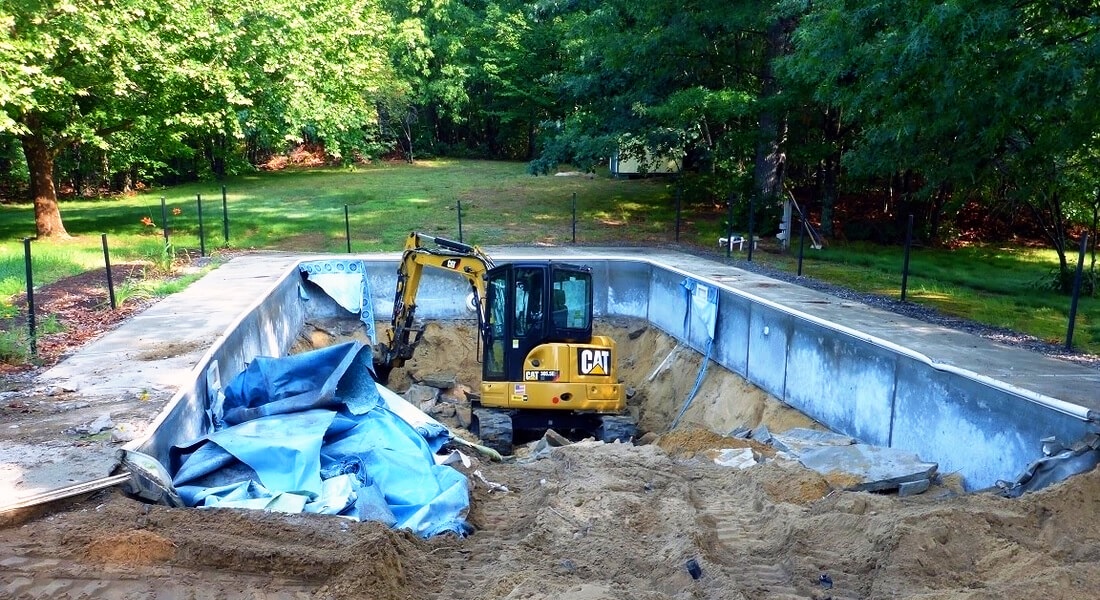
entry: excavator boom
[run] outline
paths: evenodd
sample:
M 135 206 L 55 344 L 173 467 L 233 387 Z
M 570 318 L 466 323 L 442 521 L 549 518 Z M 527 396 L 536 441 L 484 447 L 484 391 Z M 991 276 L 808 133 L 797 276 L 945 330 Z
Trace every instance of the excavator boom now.
M 491 259 L 477 247 L 459 242 L 418 232 L 412 232 L 407 238 L 399 267 L 390 328 L 386 333 L 386 340 L 374 348 L 374 364 L 376 372 L 382 381 L 387 381 L 390 370 L 403 366 L 413 355 L 424 330 L 415 324 L 416 300 L 424 268 L 429 267 L 451 271 L 467 279 L 470 284 L 474 305 L 478 314 L 479 331 L 483 323 L 483 303 L 485 295 L 485 273 L 495 265 Z M 432 243 L 435 247 L 427 247 L 424 243 Z

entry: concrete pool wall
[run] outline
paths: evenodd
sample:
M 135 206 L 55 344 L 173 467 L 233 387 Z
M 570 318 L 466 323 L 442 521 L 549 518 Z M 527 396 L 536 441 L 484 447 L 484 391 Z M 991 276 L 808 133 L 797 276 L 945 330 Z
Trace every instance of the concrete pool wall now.
M 1052 436 L 1073 442 L 1095 428 L 1095 413 L 1084 407 L 1010 385 L 978 373 L 934 361 L 919 352 L 742 290 L 716 263 L 699 259 L 699 269 L 674 266 L 659 257 L 606 255 L 541 249 L 536 255 L 592 266 L 597 317 L 627 317 L 644 319 L 700 353 L 705 352 L 708 334 L 685 318 L 690 300 L 682 284 L 687 278 L 719 290 L 718 316 L 711 356 L 714 361 L 833 430 L 872 444 L 915 451 L 922 459 L 937 462 L 942 473 L 959 473 L 970 490 L 1017 478 L 1030 463 L 1041 456 L 1041 439 Z M 169 448 L 206 434 L 205 406 L 211 389 L 242 371 L 252 356 L 286 354 L 306 319 L 315 316 L 352 316 L 311 283 L 303 280 L 296 265 L 286 271 L 266 296 L 257 300 L 213 346 L 195 369 L 196 381 L 182 389 L 155 425 L 158 430 L 139 449 L 166 463 Z M 427 270 L 420 292 L 418 315 L 425 319 L 471 319 L 466 303 L 468 284 L 457 275 Z M 340 256 L 342 262 L 361 258 L 375 315 L 384 319 L 392 310 L 397 255 Z M 531 252 L 515 254 L 493 252 L 498 262 L 535 256 Z

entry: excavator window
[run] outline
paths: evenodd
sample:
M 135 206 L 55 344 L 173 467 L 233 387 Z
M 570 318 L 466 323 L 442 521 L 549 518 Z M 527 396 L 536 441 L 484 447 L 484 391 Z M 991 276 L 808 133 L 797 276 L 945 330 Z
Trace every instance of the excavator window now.
M 515 311 L 515 318 L 513 329 L 515 336 L 521 338 L 542 337 L 544 328 L 543 323 L 543 310 L 544 274 L 545 268 L 517 268 L 514 273 L 516 278 L 514 307 Z
M 501 264 L 486 273 L 486 304 L 484 330 L 483 381 L 523 381 L 524 360 L 535 347 L 548 343 L 589 343 L 592 335 L 592 273 L 586 268 L 563 264 Z
M 499 380 L 505 377 L 505 352 L 506 334 L 505 329 L 507 290 L 508 281 L 506 276 L 498 276 L 488 279 L 487 297 L 485 353 L 483 368 L 485 377 L 490 380 Z
M 589 273 L 559 268 L 554 268 L 553 272 L 552 295 L 552 316 L 554 327 L 558 329 L 589 330 L 591 326 L 592 302 L 591 277 Z

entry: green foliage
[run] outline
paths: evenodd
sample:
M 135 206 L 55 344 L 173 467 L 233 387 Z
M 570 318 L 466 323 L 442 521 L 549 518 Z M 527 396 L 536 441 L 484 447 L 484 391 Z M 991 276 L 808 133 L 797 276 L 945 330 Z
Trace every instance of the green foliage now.
M 9 329 L 0 329 L 0 363 L 19 364 L 27 363 L 31 359 L 29 330 L 24 327 L 17 326 Z M 36 336 L 55 334 L 63 332 L 64 328 L 55 315 L 50 315 L 36 322 Z
M 184 162 L 192 175 L 220 176 L 245 170 L 243 147 L 261 142 L 269 147 L 322 139 L 329 155 L 339 160 L 376 156 L 383 148 L 377 126 L 377 106 L 394 80 L 386 45 L 393 23 L 375 1 L 306 0 L 291 5 L 273 0 L 181 2 L 177 0 L 31 3 L 6 0 L 0 6 L 0 136 L 22 141 L 35 182 L 53 178 L 55 164 L 66 172 L 80 191 L 85 179 L 110 180 L 112 189 L 127 191 L 134 178 L 169 174 Z M 55 203 L 53 189 L 38 183 L 33 191 L 44 203 Z M 41 236 L 64 232 L 44 224 L 48 213 L 35 213 Z
M 29 337 L 26 331 L 17 329 L 10 331 L 0 330 L 0 362 L 14 364 L 22 364 L 27 362 L 30 357 Z
M 32 242 L 31 248 L 32 262 L 32 276 L 36 285 L 52 282 L 63 277 L 75 275 L 102 264 L 102 254 L 92 245 L 79 247 Z M 0 243 L 0 299 L 26 292 L 26 264 L 23 244 L 19 242 Z M 5 238 L 12 239 L 12 235 Z
M 810 99 L 842 115 L 844 128 L 854 132 L 843 151 L 848 175 L 880 181 L 897 173 L 915 174 L 917 199 L 924 201 L 936 218 L 950 218 L 963 199 L 973 194 L 987 195 L 991 202 L 1010 202 L 1039 221 L 1064 265 L 1064 244 L 1078 207 L 1089 202 L 1100 180 L 1096 161 L 1083 160 L 1083 154 L 1092 153 L 1100 126 L 1100 72 L 1095 15 L 1081 3 L 990 3 L 973 0 L 901 2 L 826 0 L 808 7 L 794 35 L 794 51 L 781 62 L 781 73 Z
M 115 301 L 118 306 L 122 306 L 130 302 L 137 301 L 148 300 L 154 298 L 154 295 L 149 288 L 149 284 L 143 280 L 127 280 L 115 288 Z M 103 307 L 110 306 L 108 301 Z
M 713 1 L 635 3 L 617 0 L 599 3 L 574 3 L 552 14 L 562 22 L 562 61 L 558 94 L 567 100 L 544 132 L 545 139 L 540 158 L 531 165 L 534 172 L 545 172 L 561 162 L 587 167 L 605 162 L 616 151 L 629 158 L 650 155 L 683 157 L 692 168 L 735 176 L 750 171 L 756 144 L 756 123 L 760 106 L 763 39 L 758 34 L 768 17 L 767 3 L 730 3 Z
M 202 277 L 210 268 L 198 272 L 180 276 L 166 276 L 162 271 L 144 272 L 141 279 L 127 280 L 115 289 L 115 297 L 117 305 L 121 306 L 129 302 L 151 300 L 164 297 L 186 289 L 190 284 Z

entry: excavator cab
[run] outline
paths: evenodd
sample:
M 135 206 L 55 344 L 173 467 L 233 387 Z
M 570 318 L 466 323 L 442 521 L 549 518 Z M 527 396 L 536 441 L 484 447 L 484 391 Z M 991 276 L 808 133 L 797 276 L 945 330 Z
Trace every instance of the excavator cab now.
M 528 368 L 527 357 L 536 347 L 549 343 L 588 343 L 592 337 L 592 280 L 590 268 L 560 263 L 511 263 L 491 269 L 486 275 L 486 321 L 484 329 L 483 381 L 549 381 L 552 375 L 546 369 Z
M 567 436 L 594 436 L 605 441 L 631 439 L 637 429 L 633 418 L 622 414 L 626 407 L 623 386 L 618 380 L 615 365 L 615 343 L 611 338 L 593 334 L 593 289 L 591 268 L 552 261 L 527 261 L 501 265 L 487 270 L 483 329 L 483 364 L 480 400 L 476 404 L 470 429 L 488 446 L 507 454 L 513 442 L 540 435 L 550 427 Z

